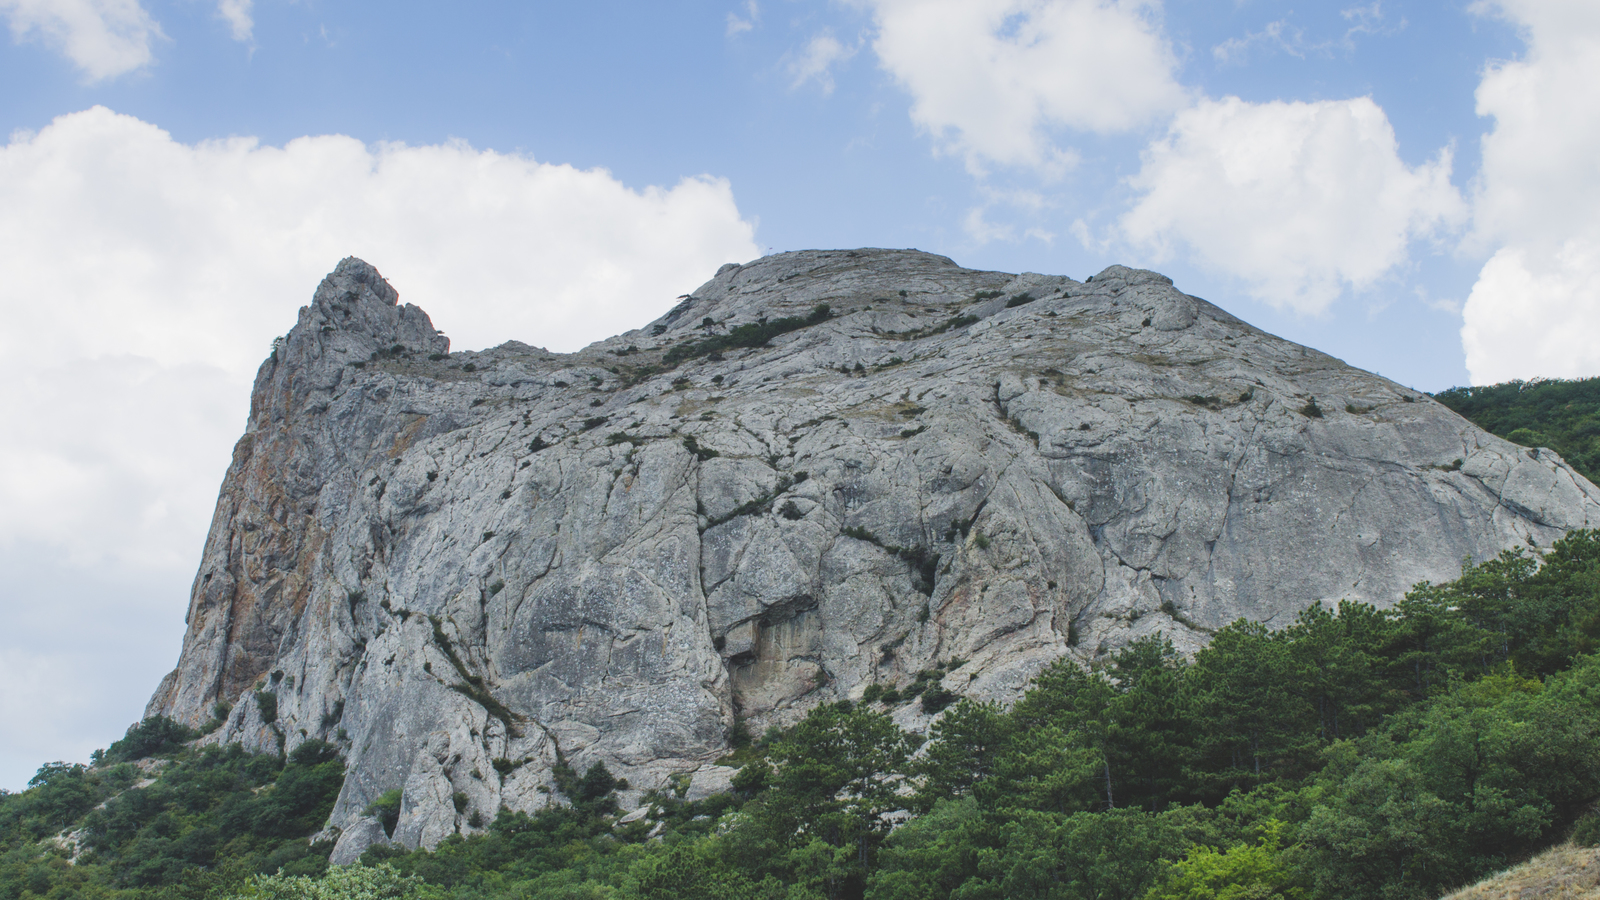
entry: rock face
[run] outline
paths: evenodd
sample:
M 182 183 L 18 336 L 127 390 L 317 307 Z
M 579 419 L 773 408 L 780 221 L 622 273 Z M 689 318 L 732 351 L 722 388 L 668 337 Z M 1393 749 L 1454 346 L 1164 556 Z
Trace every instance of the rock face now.
M 1113 267 L 1088 280 L 977 271 L 916 251 L 793 252 L 728 267 L 652 325 L 563 356 L 514 342 L 480 353 L 458 353 L 365 262 L 342 261 L 259 372 L 247 431 L 236 447 L 194 586 L 182 656 L 147 708 L 195 724 L 221 700 L 234 705 L 214 738 L 272 750 L 321 737 L 346 751 L 350 772 L 329 824 L 341 834 L 335 860 L 350 860 L 375 841 L 427 846 L 488 821 L 502 805 L 529 810 L 553 801 L 553 767 L 602 761 L 641 792 L 680 772 L 705 791 L 727 781 L 715 763 L 738 719 L 754 733 L 877 683 L 903 685 L 937 661 L 961 660 L 942 683 L 962 695 L 1010 700 L 1041 666 L 1064 655 L 1087 661 L 1157 631 L 1189 650 L 1238 616 L 1284 625 L 1308 604 L 1349 598 L 1388 606 L 1416 581 L 1455 578 L 1462 559 L 1553 540 L 1568 528 L 1600 525 L 1600 492 L 1547 450 L 1528 451 L 1484 433 L 1426 396 L 1257 330 L 1151 272 Z M 404 789 L 400 818 L 392 837 L 364 809 L 390 789 Z M 909 728 L 927 724 L 915 703 L 894 713 Z

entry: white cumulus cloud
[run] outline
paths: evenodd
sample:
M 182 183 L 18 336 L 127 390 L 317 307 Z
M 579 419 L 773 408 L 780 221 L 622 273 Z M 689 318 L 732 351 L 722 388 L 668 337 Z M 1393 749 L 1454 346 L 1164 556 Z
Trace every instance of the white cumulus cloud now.
M 1166 136 L 1145 150 L 1141 170 L 1130 182 L 1142 194 L 1118 223 L 1121 236 L 1161 260 L 1185 246 L 1207 266 L 1243 280 L 1256 298 L 1305 313 L 1321 312 L 1348 287 L 1365 288 L 1408 259 L 1410 242 L 1462 222 L 1467 208 L 1450 181 L 1451 155 L 1447 147 L 1431 162 L 1412 167 L 1400 158 L 1394 133 L 1384 111 L 1368 97 L 1339 101 L 1250 103 L 1230 97 L 1200 102 L 1175 117 Z
M 15 40 L 19 42 L 37 37 L 65 55 L 92 82 L 106 80 L 144 67 L 153 61 L 152 43 L 162 35 L 159 26 L 137 0 L 0 0 L 0 14 L 5 16 Z
M 245 411 L 244 391 L 274 336 L 286 331 L 320 279 L 343 255 L 359 255 L 380 268 L 408 301 L 423 306 L 459 349 L 476 349 L 514 339 L 563 351 L 644 323 L 726 263 L 759 255 L 726 181 L 692 177 L 671 188 L 630 189 L 603 170 L 581 170 L 454 144 L 433 146 L 371 145 L 343 136 L 303 137 L 279 149 L 243 137 L 186 146 L 151 124 L 100 107 L 59 118 L 39 133 L 18 135 L 0 151 L 0 310 L 8 327 L 0 333 L 0 415 L 14 424 L 0 435 L 0 541 L 24 535 L 81 548 L 116 547 L 134 559 L 166 551 L 164 531 L 149 526 L 185 487 L 172 478 L 191 468 L 190 449 L 221 466 Z M 107 492 L 128 502 L 116 518 L 95 524 L 92 498 Z
M 1462 335 L 1467 367 L 1475 384 L 1492 383 L 1513 378 L 1593 376 L 1600 373 L 1600 216 L 1600 98 L 1593 86 L 1600 83 L 1600 5 L 1584 0 L 1500 0 L 1478 4 L 1478 12 L 1505 16 L 1519 26 L 1527 42 L 1526 57 L 1488 67 L 1477 91 L 1477 112 L 1494 118 L 1494 128 L 1482 139 L 1483 163 L 1474 200 L 1474 222 L 1467 248 L 1491 253 L 1465 305 Z
M 14 622 L 24 610 L 52 609 L 35 631 L 1 630 L 0 711 L 33 707 L 18 696 L 42 665 L 52 684 L 137 684 L 122 693 L 147 696 L 160 672 L 129 673 L 124 654 L 88 654 L 107 661 L 103 671 L 83 673 L 81 651 L 40 655 L 42 648 L 83 647 L 71 633 L 85 620 L 127 622 L 126 634 L 146 637 L 157 590 L 174 653 L 188 586 L 231 446 L 243 427 L 251 378 L 275 336 L 286 332 L 322 277 L 345 255 L 358 255 L 380 268 L 407 301 L 424 307 L 459 349 L 475 349 L 513 339 L 564 351 L 645 323 L 727 263 L 760 255 L 726 180 L 695 176 L 670 187 L 630 188 L 604 170 L 581 170 L 454 143 L 434 146 L 370 145 L 342 136 L 305 137 L 275 148 L 244 137 L 185 145 L 149 123 L 99 107 L 62 117 L 1 147 L 0 151 L 0 415 L 0 561 L 10 560 L 0 594 L 0 619 Z M 148 589 L 69 591 L 55 573 L 95 571 L 108 584 L 157 586 Z
M 992 163 L 1053 173 L 1070 166 L 1071 155 L 1057 146 L 1053 135 L 1062 128 L 1113 134 L 1145 125 L 1185 104 L 1185 91 L 1173 80 L 1174 56 L 1158 25 L 1159 5 L 1151 0 L 865 0 L 872 10 L 877 32 L 873 45 L 881 65 L 912 95 L 912 120 L 939 140 L 943 149 L 962 155 L 975 172 Z

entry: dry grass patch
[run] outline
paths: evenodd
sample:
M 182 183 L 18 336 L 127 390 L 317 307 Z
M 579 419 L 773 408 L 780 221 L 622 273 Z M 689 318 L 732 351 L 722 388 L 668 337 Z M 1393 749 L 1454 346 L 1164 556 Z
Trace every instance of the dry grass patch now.
M 1472 886 L 1448 895 L 1442 900 L 1600 900 L 1600 848 L 1575 847 L 1569 844 L 1555 848 L 1523 864 L 1488 878 Z

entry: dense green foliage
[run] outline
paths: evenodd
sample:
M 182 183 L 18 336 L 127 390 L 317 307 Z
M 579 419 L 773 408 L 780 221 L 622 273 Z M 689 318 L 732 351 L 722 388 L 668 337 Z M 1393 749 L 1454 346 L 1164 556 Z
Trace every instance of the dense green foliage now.
M 194 730 L 165 717 L 156 716 L 129 727 L 122 739 L 114 742 L 105 751 L 94 754 L 91 760 L 97 765 L 109 765 L 169 754 L 180 750 L 185 743 L 199 735 Z
M 1518 550 L 1467 568 L 1455 582 L 1419 585 L 1392 611 L 1351 603 L 1309 609 L 1281 631 L 1242 621 L 1217 631 L 1207 649 L 1186 660 L 1159 636 L 1137 641 L 1089 670 L 1063 662 L 1045 669 L 1013 707 L 962 700 L 942 710 L 925 740 L 901 731 L 886 713 L 911 698 L 888 688 L 817 708 L 793 728 L 741 743 L 733 792 L 688 803 L 682 780 L 649 796 L 651 816 L 620 825 L 615 791 L 626 787 L 601 766 L 555 772 L 560 802 L 531 814 L 504 810 L 480 833 L 453 836 L 432 852 L 373 847 L 360 868 L 323 874 L 324 850 L 306 845 L 339 784 L 339 762 L 327 744 L 305 744 L 284 764 L 231 749 L 184 750 L 146 787 L 131 764 L 44 767 L 30 791 L 0 798 L 0 898 L 80 897 L 555 898 L 654 900 L 927 900 L 1201 900 L 1407 900 L 1434 897 L 1571 835 L 1600 837 L 1600 655 L 1600 532 L 1574 532 L 1544 552 Z M 44 839 L 71 825 L 86 851 L 74 867 Z M 953 660 L 921 678 L 922 694 L 961 675 Z M 166 725 L 142 725 L 136 745 L 166 747 Z M 373 805 L 377 815 L 399 809 L 397 792 Z
M 170 738 L 187 730 L 166 720 L 145 720 L 102 755 L 103 764 L 94 768 L 56 763 L 43 767 L 22 794 L 0 795 L 0 898 L 200 897 L 235 888 L 256 873 L 322 874 L 330 847 L 309 845 L 307 838 L 322 827 L 343 782 L 343 764 L 333 746 L 317 741 L 302 743 L 288 759 L 246 753 L 237 745 L 193 750 L 170 746 Z M 146 758 L 139 747 L 167 756 L 143 772 L 126 760 Z
M 424 884 L 417 876 L 403 876 L 390 866 L 381 864 L 374 866 L 352 867 L 338 867 L 319 878 L 303 875 L 278 874 L 257 876 L 249 885 L 231 896 L 229 900 L 348 900 L 386 900 L 413 897 Z
M 1528 447 L 1548 447 L 1556 451 L 1583 475 L 1593 481 L 1600 481 L 1600 377 L 1586 379 L 1514 381 L 1488 386 L 1452 388 L 1434 395 L 1437 400 L 1491 433 Z

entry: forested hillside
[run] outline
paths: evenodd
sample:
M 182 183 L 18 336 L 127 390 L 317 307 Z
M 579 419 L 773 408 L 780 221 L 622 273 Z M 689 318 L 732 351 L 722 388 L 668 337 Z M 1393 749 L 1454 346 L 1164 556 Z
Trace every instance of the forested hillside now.
M 1517 381 L 1478 387 L 1457 387 L 1435 394 L 1435 399 L 1490 432 L 1524 446 L 1542 446 L 1555 450 L 1590 481 L 1600 481 L 1600 377 L 1586 379 Z
M 376 869 L 322 875 L 326 847 L 306 843 L 337 788 L 339 764 L 325 744 L 305 744 L 285 762 L 220 748 L 189 749 L 162 719 L 143 723 L 91 768 L 47 765 L 29 791 L 0 798 L 0 897 L 273 897 L 862 898 L 1427 898 L 1458 887 L 1565 838 L 1600 840 L 1600 656 L 1600 532 L 1575 532 L 1544 553 L 1509 552 L 1444 585 L 1420 585 L 1393 611 L 1352 604 L 1309 610 L 1281 631 L 1242 621 L 1216 632 L 1209 647 L 1187 662 L 1160 639 L 1135 643 L 1095 672 L 1062 663 L 1047 669 L 1013 708 L 950 700 L 931 673 L 909 692 L 820 707 L 793 729 L 764 735 L 735 751 L 736 791 L 689 804 L 673 789 L 654 795 L 652 815 L 620 826 L 612 776 L 601 768 L 557 773 L 565 800 L 533 815 L 504 811 L 481 833 L 450 838 L 434 852 L 373 848 L 362 861 Z M 943 710 L 925 743 L 897 728 L 884 711 L 905 701 Z M 129 759 L 149 753 L 170 761 L 147 783 Z M 391 814 L 399 798 L 389 796 L 374 812 Z
M 163 719 L 150 719 L 131 728 L 125 738 L 97 756 L 93 767 L 55 763 L 44 765 L 24 792 L 0 795 L 0 897 L 168 897 L 201 898 L 242 883 L 258 872 L 322 874 L 330 846 L 310 844 L 307 838 L 321 828 L 342 783 L 344 767 L 334 746 L 318 741 L 304 742 L 285 760 L 272 755 L 248 755 L 237 745 L 190 748 L 182 743 L 199 735 Z

